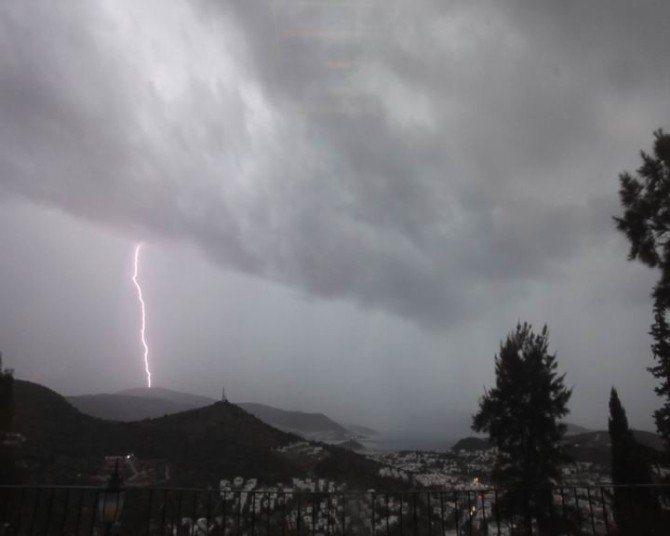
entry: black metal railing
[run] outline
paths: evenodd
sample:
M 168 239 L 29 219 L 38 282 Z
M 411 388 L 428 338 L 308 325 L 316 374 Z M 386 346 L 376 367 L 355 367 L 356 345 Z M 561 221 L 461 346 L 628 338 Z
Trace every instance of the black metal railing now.
M 652 527 L 653 532 L 640 533 L 670 534 L 668 518 L 670 488 L 663 486 L 641 486 L 625 487 L 603 486 L 557 487 L 544 491 L 544 497 L 549 497 L 549 507 L 539 508 L 537 489 L 515 492 L 493 489 L 426 490 L 403 492 L 320 492 L 285 490 L 202 490 L 155 488 L 128 488 L 125 492 L 123 511 L 119 522 L 112 526 L 101 523 L 99 508 L 104 490 L 91 487 L 54 487 L 0 486 L 0 535 L 75 535 L 108 534 L 259 536 L 374 535 L 385 536 L 408 535 L 416 536 L 544 534 L 553 535 L 621 535 L 620 527 Z

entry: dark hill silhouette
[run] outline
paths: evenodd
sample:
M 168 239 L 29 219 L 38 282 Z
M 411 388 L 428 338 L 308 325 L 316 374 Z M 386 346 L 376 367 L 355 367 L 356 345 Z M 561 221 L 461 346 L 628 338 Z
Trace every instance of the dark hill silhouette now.
M 167 401 L 176 404 L 189 407 L 191 409 L 210 405 L 217 401 L 216 399 L 173 390 L 161 387 L 138 387 L 119 391 L 115 394 L 120 395 L 124 395 L 149 399 L 158 399 Z
M 565 442 L 568 447 L 569 452 L 577 461 L 585 461 L 609 465 L 611 458 L 611 443 L 608 431 L 595 431 L 571 436 L 565 438 Z M 661 455 L 664 451 L 664 443 L 661 437 L 651 432 L 637 430 L 633 430 L 634 437 L 647 453 L 651 460 L 661 460 Z
M 467 452 L 471 452 L 475 451 L 484 450 L 491 448 L 491 444 L 489 443 L 488 439 L 480 437 L 469 436 L 460 440 L 454 444 L 451 448 L 452 452 L 457 452 L 463 450 Z
M 362 451 L 366 449 L 364 445 L 353 439 L 350 439 L 337 445 L 338 447 L 354 451 Z
M 67 401 L 80 411 L 85 414 L 103 419 L 121 421 L 132 421 L 158 417 L 199 407 L 190 404 L 180 403 L 165 399 L 117 394 L 96 394 L 67 397 Z
M 343 426 L 348 430 L 359 436 L 368 437 L 379 435 L 379 431 L 369 427 L 365 426 L 347 423 Z
M 611 457 L 610 446 L 610 437 L 608 431 L 591 431 L 588 432 L 565 436 L 564 441 L 569 453 L 575 461 L 581 461 L 609 465 Z M 651 459 L 658 459 L 660 454 L 664 453 L 664 446 L 663 439 L 659 436 L 650 432 L 635 430 L 633 432 L 636 439 L 647 452 Z M 455 452 L 461 450 L 470 451 L 485 450 L 492 447 L 487 439 L 482 437 L 467 437 L 457 442 L 451 449 Z
M 346 450 L 323 446 L 328 454 L 326 459 L 311 467 L 282 455 L 277 448 L 301 441 L 299 437 L 273 428 L 234 404 L 223 402 L 159 418 L 127 423 L 101 420 L 81 413 L 56 392 L 37 384 L 16 380 L 15 385 L 16 418 L 15 429 L 26 437 L 25 457 L 28 482 L 61 484 L 84 483 L 99 469 L 103 456 L 133 453 L 144 459 L 167 459 L 173 467 L 170 485 L 189 486 L 217 485 L 219 478 L 256 477 L 262 482 L 275 483 L 310 474 L 317 477 L 332 478 L 358 486 L 379 486 L 378 465 Z
M 570 436 L 592 432 L 594 430 L 579 425 L 568 422 L 565 422 L 566 427 L 566 431 L 565 435 Z
M 272 428 L 233 404 L 221 403 L 160 418 L 130 423 L 111 422 L 84 415 L 69 404 L 62 396 L 40 385 L 17 380 L 15 384 L 16 417 L 15 429 L 27 437 L 26 450 L 31 480 L 42 483 L 63 483 L 80 482 L 95 473 L 105 455 L 133 453 L 142 458 L 165 458 L 173 465 L 174 484 L 183 485 L 200 485 L 211 484 L 226 476 L 255 476 L 279 480 L 296 475 L 292 465 L 271 449 L 299 440 L 299 438 Z
M 210 405 L 217 402 L 213 399 L 158 387 L 129 389 L 112 394 L 98 394 L 74 396 L 67 397 L 68 402 L 85 414 L 104 419 L 120 421 L 133 421 L 159 417 Z M 243 403 L 237 405 L 267 424 L 284 431 L 298 434 L 308 439 L 330 441 L 343 441 L 354 435 L 344 427 L 322 413 L 312 413 L 297 411 L 289 411 L 266 405 L 254 403 Z
M 206 397 L 159 387 L 146 388 L 142 387 L 123 390 L 115 393 L 92 394 L 66 397 L 69 402 L 83 413 L 103 419 L 119 421 L 133 421 L 159 417 L 201 407 L 212 405 L 216 400 Z
M 71 406 L 65 399 L 49 389 L 37 384 L 15 380 L 14 385 L 15 410 L 14 429 L 26 437 L 23 457 L 26 464 L 26 478 L 29 483 L 87 483 L 87 475 L 94 474 L 104 454 L 120 452 L 123 446 L 119 440 L 124 435 L 120 424 L 104 422 L 81 413 Z
M 348 430 L 322 413 L 311 413 L 296 411 L 289 411 L 266 405 L 255 403 L 241 403 L 239 406 L 263 421 L 273 426 L 286 431 L 309 437 L 327 437 L 332 440 L 345 439 L 351 435 Z

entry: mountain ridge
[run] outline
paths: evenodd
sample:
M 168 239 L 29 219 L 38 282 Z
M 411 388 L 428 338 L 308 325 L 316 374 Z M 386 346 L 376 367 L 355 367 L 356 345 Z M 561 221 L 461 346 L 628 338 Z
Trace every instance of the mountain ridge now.
M 217 401 L 210 398 L 159 387 L 148 388 L 144 387 L 121 390 L 115 393 L 90 394 L 66 397 L 69 402 L 82 412 L 95 417 L 110 420 L 128 422 L 158 417 L 213 404 Z M 269 425 L 287 432 L 297 434 L 307 439 L 330 442 L 343 441 L 355 436 L 366 435 L 348 429 L 323 413 L 286 410 L 265 404 L 246 402 L 237 405 Z M 360 429 L 372 430 L 361 426 Z
M 110 393 L 102 393 L 89 395 L 69 396 L 65 398 L 82 413 L 106 420 L 127 422 L 162 416 L 168 414 L 194 409 L 193 405 L 176 403 L 168 399 Z
M 305 441 L 298 436 L 273 428 L 231 402 L 216 402 L 210 405 L 144 421 L 122 422 L 105 420 L 83 414 L 57 392 L 38 384 L 17 379 L 14 383 L 15 413 L 15 431 L 27 438 L 21 452 L 28 484 L 90 484 L 93 475 L 98 475 L 104 456 L 134 454 L 142 459 L 165 459 L 173 466 L 170 486 L 216 486 L 221 478 L 248 477 L 267 483 L 284 482 L 296 477 L 334 478 L 363 489 L 389 483 L 379 476 L 379 464 L 352 452 L 332 446 L 311 443 L 324 454 L 319 459 L 307 461 L 282 454 L 282 449 Z
M 38 384 L 15 379 L 15 430 L 26 437 L 27 460 L 34 482 L 63 484 L 80 483 L 89 475 L 94 474 L 104 456 L 133 453 L 142 458 L 168 459 L 175 464 L 174 483 L 180 485 L 213 484 L 212 477 L 263 474 L 270 478 L 287 477 L 296 472 L 293 466 L 272 450 L 302 439 L 272 428 L 233 404 L 220 403 L 163 417 L 132 422 L 118 422 L 99 419 L 82 413 L 56 392 Z
M 159 386 L 157 387 L 139 387 L 126 389 L 119 391 L 113 394 L 131 396 L 150 399 L 160 399 L 167 400 L 176 404 L 190 405 L 194 408 L 209 405 L 218 401 L 212 398 L 174 390 Z
M 588 462 L 609 465 L 611 458 L 611 442 L 608 430 L 598 430 L 565 435 L 562 442 L 571 457 L 576 461 Z M 662 438 L 656 434 L 640 430 L 632 430 L 635 439 L 643 448 L 651 459 L 660 459 L 665 450 L 664 442 Z M 450 449 L 455 452 L 462 450 L 469 452 L 485 450 L 493 448 L 486 437 L 469 436 L 461 439 Z
M 238 405 L 263 421 L 282 430 L 321 440 L 325 439 L 336 440 L 349 438 L 353 434 L 343 426 L 322 413 L 317 413 L 285 410 L 264 404 L 246 402 Z

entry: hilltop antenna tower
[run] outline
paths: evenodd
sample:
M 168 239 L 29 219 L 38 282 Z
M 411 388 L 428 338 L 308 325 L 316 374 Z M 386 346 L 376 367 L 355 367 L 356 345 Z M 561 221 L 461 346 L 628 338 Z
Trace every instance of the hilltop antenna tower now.
M 221 402 L 227 402 L 227 399 L 225 391 L 225 386 L 222 386 L 221 398 Z

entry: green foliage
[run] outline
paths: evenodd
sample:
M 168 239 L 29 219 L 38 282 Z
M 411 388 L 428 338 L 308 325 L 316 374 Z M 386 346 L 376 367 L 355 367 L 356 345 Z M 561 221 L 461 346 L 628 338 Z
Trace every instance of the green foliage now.
M 481 397 L 479 412 L 474 416 L 473 427 L 475 431 L 488 433 L 491 442 L 498 450 L 492 476 L 495 483 L 509 490 L 500 500 L 501 514 L 523 513 L 527 525 L 533 517 L 541 527 L 550 522 L 552 503 L 549 488 L 560 479 L 560 464 L 568 458 L 561 442 L 567 427 L 559 421 L 568 413 L 567 405 L 572 391 L 564 386 L 564 375 L 558 375 L 556 357 L 548 353 L 548 331 L 545 325 L 540 334 L 534 334 L 529 323 L 519 324 L 501 345 L 499 355 L 495 357 L 496 386 Z
M 630 244 L 629 260 L 637 260 L 650 267 L 660 270 L 660 277 L 652 292 L 654 319 L 650 332 L 654 341 L 652 350 L 656 363 L 649 371 L 661 382 L 655 389 L 658 395 L 664 398 L 663 406 L 654 413 L 658 433 L 666 439 L 670 439 L 670 331 L 667 321 L 667 316 L 670 309 L 670 136 L 659 130 L 654 133 L 655 138 L 653 156 L 641 151 L 642 165 L 638 168 L 636 177 L 626 172 L 619 175 L 620 185 L 619 196 L 624 212 L 623 217 L 615 217 L 617 227 L 627 238 Z
M 628 486 L 652 483 L 652 474 L 646 451 L 635 441 L 632 431 L 629 428 L 625 411 L 621 404 L 616 390 L 612 388 L 609 404 L 610 410 L 610 416 L 608 425 L 611 442 L 611 450 L 612 482 L 615 486 L 620 485 Z M 658 501 L 653 491 L 646 487 L 632 488 L 615 488 L 613 502 L 614 518 L 622 535 L 634 535 L 655 534 L 654 529 L 658 524 Z

